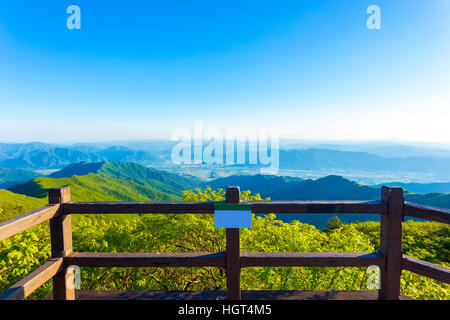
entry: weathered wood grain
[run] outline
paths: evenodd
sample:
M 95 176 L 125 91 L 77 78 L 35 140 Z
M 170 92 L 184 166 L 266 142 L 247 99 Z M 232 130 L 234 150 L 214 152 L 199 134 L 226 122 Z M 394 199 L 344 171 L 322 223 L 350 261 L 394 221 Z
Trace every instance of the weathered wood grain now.
M 158 214 L 173 213 L 180 214 L 197 213 L 210 214 L 214 213 L 214 202 L 131 202 L 71 202 L 63 204 L 64 212 L 70 214 L 110 214 L 153 213 Z
M 403 254 L 402 264 L 402 268 L 409 271 L 440 281 L 450 284 L 450 269 L 448 268 L 417 259 L 404 255 Z
M 20 215 L 2 222 L 0 222 L 0 241 L 8 238 L 12 236 L 28 229 L 51 219 L 59 215 L 60 204 L 52 204 L 52 205 L 48 205 L 30 212 Z
M 275 213 L 279 214 L 288 213 L 308 214 L 315 213 L 345 213 L 350 214 L 354 213 L 367 214 L 371 213 L 378 214 L 386 212 L 387 205 L 381 201 L 270 201 L 266 202 L 245 202 L 252 204 L 252 213 Z
M 75 298 L 75 291 L 67 286 L 71 275 L 67 271 L 67 266 L 74 265 L 87 267 L 225 267 L 227 276 L 227 284 L 226 299 L 241 300 L 240 277 L 241 267 L 292 267 L 296 266 L 313 267 L 363 267 L 373 265 L 381 266 L 381 287 L 378 293 L 378 299 L 399 300 L 400 296 L 400 277 L 402 269 L 417 273 L 450 284 L 450 269 L 402 255 L 401 246 L 403 217 L 408 216 L 446 223 L 450 223 L 450 210 L 408 203 L 404 202 L 403 191 L 400 187 L 384 186 L 382 190 L 382 201 L 260 201 L 244 202 L 251 205 L 252 213 L 377 213 L 381 214 L 380 252 L 345 253 L 313 252 L 299 253 L 271 252 L 240 252 L 239 228 L 226 228 L 226 252 L 208 253 L 88 253 L 72 252 L 71 214 L 138 213 L 197 213 L 201 214 L 214 213 L 214 202 L 70 202 L 70 189 L 66 187 L 50 189 L 49 194 L 49 205 L 6 221 L 0 223 L 0 241 L 50 219 L 52 259 L 1 294 L 0 299 L 23 299 L 52 277 L 54 289 L 52 294 L 55 299 L 71 300 Z M 225 203 L 241 203 L 239 187 L 231 186 L 227 188 Z
M 65 258 L 66 265 L 76 265 L 82 267 L 204 267 L 208 266 L 213 267 L 225 267 L 225 253 L 221 252 L 215 253 L 144 253 L 110 253 L 74 252 Z
M 239 228 L 226 228 L 226 264 L 227 286 L 227 300 L 241 300 L 240 279 L 241 270 L 240 267 L 240 232 Z M 226 203 L 240 203 L 240 191 L 239 187 L 235 186 L 229 186 L 226 190 Z
M 60 214 L 50 220 L 51 250 L 52 254 L 52 258 L 63 258 L 72 252 L 72 235 L 71 216 L 67 214 L 63 211 L 62 204 L 70 201 L 70 189 L 67 187 L 61 187 L 59 188 L 54 188 L 49 190 L 48 196 L 50 204 L 61 204 L 60 208 L 61 212 Z M 73 286 L 69 286 L 69 281 L 73 280 L 71 270 L 70 272 L 65 267 L 53 277 L 53 293 L 56 300 L 75 300 L 75 292 Z
M 72 202 L 63 204 L 63 209 L 66 214 L 109 214 L 154 213 L 164 214 L 167 213 L 185 214 L 194 213 L 214 213 L 214 202 Z M 358 213 L 365 214 L 370 213 L 377 214 L 385 212 L 387 207 L 385 203 L 381 201 L 268 201 L 266 202 L 244 202 L 247 204 L 252 204 L 252 213 L 277 213 L 281 214 L 286 213 L 349 213 Z
M 413 203 L 405 202 L 404 208 L 404 212 L 405 216 L 409 216 L 443 223 L 450 224 L 450 209 L 446 209 L 429 206 L 422 205 Z
M 382 200 L 387 203 L 387 213 L 381 214 L 380 231 L 380 251 L 386 258 L 386 266 L 380 269 L 380 281 L 379 300 L 398 300 L 400 295 L 401 259 L 402 261 L 402 226 L 404 207 L 404 200 L 403 189 L 395 186 L 382 186 Z
M 62 269 L 63 263 L 63 258 L 58 258 L 56 259 L 51 259 L 44 264 L 36 270 L 27 275 L 27 276 L 0 294 L 0 300 L 17 300 L 24 299 L 42 285 L 49 280 Z
M 226 292 L 217 290 L 212 291 L 157 291 L 135 290 L 130 291 L 114 290 L 76 290 L 76 300 L 172 300 L 226 300 Z M 341 291 L 333 290 L 326 291 L 306 290 L 242 290 L 242 300 L 377 300 L 377 292 L 373 290 L 345 290 Z M 402 295 L 399 300 L 415 300 Z M 45 299 L 52 300 L 51 294 Z
M 384 267 L 386 262 L 386 258 L 381 253 L 377 252 L 368 253 L 366 252 L 361 253 L 347 252 L 311 252 L 299 253 L 269 252 L 265 253 L 259 252 L 247 252 L 245 253 L 241 253 L 241 267 L 255 267 L 259 266 L 274 267 L 292 267 L 296 266 L 309 267 L 361 267 L 373 265 Z

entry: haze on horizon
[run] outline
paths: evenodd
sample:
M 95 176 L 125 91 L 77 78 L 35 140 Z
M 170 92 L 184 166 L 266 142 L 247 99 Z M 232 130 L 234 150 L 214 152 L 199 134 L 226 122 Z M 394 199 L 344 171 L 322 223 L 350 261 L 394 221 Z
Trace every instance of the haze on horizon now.
M 89 142 L 119 140 L 168 139 L 176 128 L 192 129 L 194 121 L 201 120 L 206 128 L 225 129 L 277 129 L 281 137 L 304 140 L 398 141 L 402 142 L 450 144 L 449 124 L 450 118 L 450 2 L 443 0 L 351 1 L 313 1 L 285 0 L 281 6 L 279 1 L 214 2 L 203 0 L 189 3 L 179 0 L 156 3 L 95 1 L 79 0 L 73 2 L 82 8 L 82 30 L 68 30 L 66 9 L 69 3 L 19 1 L 0 2 L 0 142 Z M 381 30 L 367 30 L 367 6 L 377 4 L 381 9 Z

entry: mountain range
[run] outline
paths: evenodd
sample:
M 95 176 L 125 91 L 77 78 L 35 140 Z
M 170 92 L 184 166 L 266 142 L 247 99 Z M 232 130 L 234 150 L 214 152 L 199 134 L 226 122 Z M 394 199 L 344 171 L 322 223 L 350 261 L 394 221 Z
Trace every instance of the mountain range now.
M 250 190 L 254 193 L 259 193 L 263 198 L 268 197 L 272 200 L 377 200 L 381 198 L 381 186 L 375 187 L 366 186 L 347 179 L 341 176 L 332 175 L 314 180 L 291 179 L 286 177 L 255 175 L 250 175 L 246 176 L 232 176 L 225 178 L 221 178 L 205 183 L 204 186 L 208 185 L 214 188 L 223 188 L 228 185 L 239 185 L 242 190 Z M 450 208 L 450 193 L 435 193 L 420 194 L 405 190 L 405 200 L 411 202 L 420 204 L 445 208 Z M 324 228 L 330 218 L 337 214 L 283 214 L 276 217 L 285 222 L 290 222 L 294 220 L 299 220 L 305 223 L 312 224 L 319 228 Z M 338 216 L 342 222 L 350 223 L 354 221 L 379 220 L 379 215 L 363 214 L 339 214 Z
M 438 173 L 441 175 L 450 177 L 450 157 L 419 157 L 397 158 L 386 158 L 363 152 L 357 152 L 343 151 L 324 149 L 313 149 L 295 150 L 280 150 L 279 154 L 280 160 L 280 169 L 314 170 L 351 169 L 355 170 L 382 171 L 413 172 L 427 172 Z
M 269 197 L 273 200 L 373 200 L 380 199 L 380 188 L 363 185 L 336 175 L 327 176 L 316 180 L 266 175 L 245 175 L 220 178 L 205 183 L 198 180 L 187 178 L 164 171 L 146 167 L 134 163 L 110 161 L 94 163 L 83 162 L 72 164 L 46 177 L 39 177 L 32 179 L 25 183 L 13 186 L 8 190 L 0 190 L 0 207 L 4 208 L 7 213 L 28 211 L 45 203 L 48 189 L 61 186 L 70 186 L 72 200 L 77 201 L 171 201 L 180 200 L 182 191 L 208 185 L 215 189 L 220 188 L 224 189 L 229 185 L 239 185 L 242 191 L 251 190 L 253 194 L 258 193 L 264 198 Z M 405 197 L 407 201 L 446 208 L 450 208 L 450 193 L 435 193 L 419 194 L 405 190 Z M 286 222 L 297 220 L 315 225 L 321 229 L 334 214 L 320 214 L 303 215 L 290 214 L 277 217 Z M 347 222 L 378 219 L 376 215 L 339 215 L 342 221 Z
M 117 161 L 132 162 L 148 166 L 162 164 L 172 165 L 170 158 L 171 147 L 176 143 L 162 140 L 151 142 L 119 142 L 115 145 L 110 143 L 62 145 L 48 144 L 38 142 L 19 144 L 12 144 L 0 143 L 0 168 L 37 170 L 44 169 L 60 169 L 70 164 L 83 161 L 88 162 Z M 372 172 L 391 172 L 396 173 L 413 172 L 419 175 L 432 174 L 442 181 L 450 181 L 450 151 L 442 149 L 433 149 L 429 152 L 418 152 L 417 155 L 428 155 L 426 156 L 413 156 L 410 149 L 409 156 L 395 157 L 385 157 L 367 152 L 330 149 L 340 146 L 322 144 L 320 148 L 316 147 L 310 147 L 306 149 L 298 149 L 292 148 L 279 150 L 279 169 L 313 171 L 328 171 L 330 175 L 333 170 L 351 170 Z M 345 145 L 339 147 L 345 150 Z M 373 146 L 368 150 L 375 150 Z
M 291 141 L 287 139 L 280 139 L 280 149 L 306 149 L 310 148 L 323 149 L 328 149 L 342 151 L 362 152 L 377 155 L 382 157 L 393 158 L 420 157 L 450 157 L 450 145 L 436 144 L 434 145 L 417 143 L 413 145 L 383 141 L 377 142 L 354 142 L 352 143 L 348 141 L 334 142 L 308 141 Z
M 15 193 L 37 198 L 46 197 L 49 188 L 62 186 L 69 186 L 71 190 L 72 200 L 77 201 L 168 201 L 181 199 L 181 191 L 194 188 L 200 185 L 198 181 L 155 169 L 142 166 L 134 163 L 107 161 L 98 163 L 80 163 L 72 164 L 55 173 L 48 177 L 39 177 L 22 184 L 12 186 L 9 190 Z
M 344 178 L 340 176 L 332 175 L 315 180 L 309 179 L 305 180 L 297 178 L 273 176 L 274 175 L 251 175 L 243 176 L 232 176 L 225 178 L 219 178 L 204 184 L 214 188 L 218 188 L 229 185 L 239 185 L 242 190 L 250 190 L 254 193 L 259 193 L 264 197 L 269 197 L 273 200 L 367 200 L 378 199 L 380 195 L 379 189 L 374 188 L 362 185 Z
M 85 145 L 79 144 L 70 146 L 46 144 L 37 142 L 32 143 L 18 144 L 10 144 L 0 143 L 0 168 L 41 169 L 60 169 L 70 164 L 83 161 L 88 162 L 99 162 L 107 160 L 114 161 L 126 161 L 138 163 L 145 165 L 158 163 L 160 160 L 149 152 L 140 150 L 134 150 L 121 146 L 98 147 L 94 145 Z
M 274 176 L 258 175 L 249 175 L 247 176 L 232 176 L 225 178 L 221 178 L 205 183 L 204 186 L 208 185 L 214 188 L 222 187 L 229 185 L 239 185 L 242 190 L 252 190 L 253 193 L 259 193 L 264 197 L 269 197 L 273 200 L 376 200 L 381 198 L 381 186 L 367 186 L 347 179 L 341 176 L 332 175 L 314 180 L 310 179 L 304 180 L 295 178 Z M 450 193 L 442 193 L 434 192 L 425 194 L 412 192 L 411 190 L 405 189 L 405 198 L 407 201 L 446 208 L 450 208 Z
M 450 193 L 450 182 L 434 183 L 414 183 L 394 182 L 390 182 L 388 183 L 387 183 L 375 185 L 372 187 L 380 187 L 383 185 L 395 185 L 403 188 L 412 192 L 419 193 Z

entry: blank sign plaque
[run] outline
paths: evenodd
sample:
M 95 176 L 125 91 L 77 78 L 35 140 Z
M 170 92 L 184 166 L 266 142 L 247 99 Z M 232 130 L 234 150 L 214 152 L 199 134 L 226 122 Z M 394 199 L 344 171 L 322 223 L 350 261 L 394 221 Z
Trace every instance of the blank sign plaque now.
M 214 212 L 215 228 L 251 228 L 251 205 L 247 204 L 214 204 Z

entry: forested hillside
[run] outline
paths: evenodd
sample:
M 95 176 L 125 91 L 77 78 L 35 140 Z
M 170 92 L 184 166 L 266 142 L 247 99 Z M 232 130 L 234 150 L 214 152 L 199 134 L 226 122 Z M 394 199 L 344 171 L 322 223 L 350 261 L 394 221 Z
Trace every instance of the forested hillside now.
M 331 173 L 335 170 L 343 172 L 362 171 L 367 176 L 373 176 L 380 172 L 393 174 L 399 177 L 411 176 L 418 177 L 425 177 L 430 175 L 439 181 L 450 181 L 450 151 L 435 149 L 426 150 L 408 147 L 401 154 L 402 146 L 397 151 L 396 157 L 386 157 L 368 152 L 357 152 L 354 146 L 341 146 L 320 144 L 315 146 L 279 149 L 279 161 L 280 169 Z M 37 169 L 59 169 L 70 164 L 80 162 L 124 161 L 138 163 L 142 165 L 171 164 L 170 157 L 174 141 L 130 142 L 100 143 L 65 145 L 46 144 L 37 142 L 20 144 L 12 144 L 0 143 L 0 168 Z M 371 147 L 359 146 L 361 150 L 375 150 Z M 238 165 L 239 167 L 253 167 L 250 165 Z M 237 158 L 237 153 L 235 149 L 233 158 Z M 247 150 L 246 157 L 251 156 Z M 228 152 L 223 152 L 225 157 Z M 412 150 L 416 150 L 415 154 Z
M 371 187 L 363 185 L 340 176 L 333 175 L 315 180 L 308 179 L 303 180 L 287 177 L 266 176 L 256 175 L 247 175 L 245 176 L 232 176 L 225 178 L 221 178 L 210 181 L 204 184 L 216 188 L 222 188 L 228 185 L 238 185 L 243 186 L 243 189 L 249 189 L 256 193 L 262 194 L 274 200 L 376 200 L 381 198 L 381 187 Z M 405 199 L 408 201 L 437 207 L 450 208 L 450 193 L 436 193 L 422 194 L 411 192 L 405 189 Z
M 25 213 L 33 210 L 43 206 L 48 203 L 46 198 L 37 199 L 39 198 L 30 197 L 25 195 L 19 194 L 14 193 L 8 190 L 0 189 L 0 207 L 2 211 L 0 215 L 0 222 L 11 218 L 19 214 Z
M 181 191 L 192 188 L 198 185 L 196 181 L 182 177 L 166 172 L 144 167 L 138 164 L 122 162 L 108 162 L 98 163 L 80 163 L 71 165 L 53 174 L 49 177 L 42 177 L 36 178 L 24 184 L 14 186 L 9 189 L 14 192 L 32 197 L 41 198 L 47 195 L 48 189 L 61 186 L 67 186 L 71 187 L 72 200 L 77 201 L 158 201 L 180 200 Z

